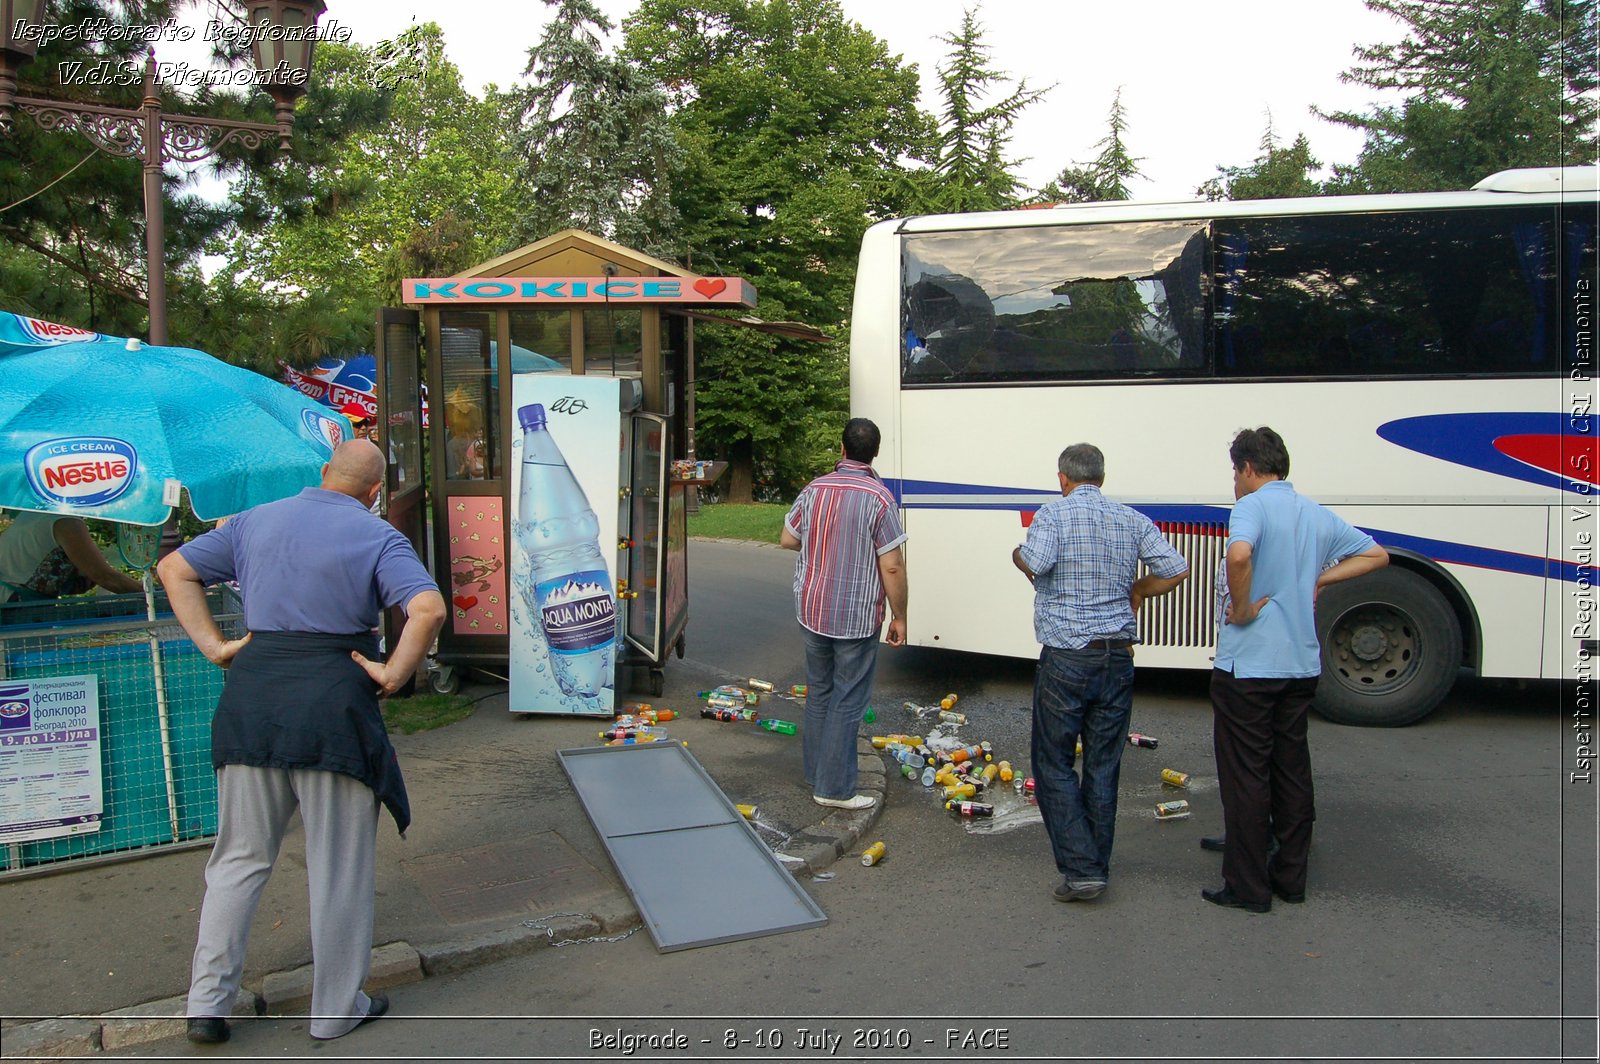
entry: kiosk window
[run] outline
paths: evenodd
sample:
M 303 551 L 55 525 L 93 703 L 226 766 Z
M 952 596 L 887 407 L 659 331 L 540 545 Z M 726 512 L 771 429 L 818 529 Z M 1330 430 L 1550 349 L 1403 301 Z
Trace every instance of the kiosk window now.
M 511 373 L 542 372 L 554 370 L 572 371 L 572 313 L 567 308 L 557 309 L 515 309 L 510 311 L 509 320 L 512 349 Z
M 443 311 L 440 320 L 440 359 L 444 392 L 443 409 L 446 436 L 445 479 L 458 480 L 499 479 L 502 473 L 498 410 L 498 383 L 492 359 L 493 316 L 485 311 Z
M 639 375 L 642 365 L 642 315 L 639 309 L 618 308 L 607 305 L 591 306 L 583 308 L 585 372 L 614 375 Z

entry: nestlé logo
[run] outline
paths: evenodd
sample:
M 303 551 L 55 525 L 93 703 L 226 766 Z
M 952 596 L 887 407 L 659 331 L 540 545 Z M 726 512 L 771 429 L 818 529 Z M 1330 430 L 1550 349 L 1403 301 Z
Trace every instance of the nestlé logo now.
M 115 500 L 132 486 L 138 469 L 137 451 L 127 441 L 107 437 L 71 437 L 49 440 L 31 447 L 24 456 L 25 473 L 35 494 L 44 500 L 76 507 L 94 507 Z
M 97 340 L 101 336 L 97 332 L 18 315 L 19 324 L 29 339 L 41 344 L 59 344 Z

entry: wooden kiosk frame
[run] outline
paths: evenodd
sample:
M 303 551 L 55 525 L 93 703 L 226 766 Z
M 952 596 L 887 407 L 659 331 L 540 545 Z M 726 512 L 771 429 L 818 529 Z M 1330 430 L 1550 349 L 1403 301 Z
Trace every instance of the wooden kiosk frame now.
M 407 418 L 405 389 L 417 377 L 385 362 L 412 357 L 392 339 L 404 316 L 420 322 L 426 353 L 430 423 L 425 431 L 428 502 L 422 506 L 421 491 L 391 484 L 390 517 L 392 522 L 421 507 L 402 530 L 414 535 L 424 521 L 431 531 L 432 565 L 451 607 L 430 677 L 436 690 L 454 689 L 457 665 L 503 670 L 509 654 L 510 467 L 515 426 L 510 377 L 525 372 L 607 375 L 638 382 L 623 387 L 625 436 L 630 415 L 638 424 L 622 483 L 654 479 L 642 469 L 660 467 L 652 503 L 637 498 L 629 535 L 619 545 L 617 572 L 630 664 L 650 667 L 652 693 L 660 693 L 662 663 L 670 649 L 682 654 L 687 608 L 686 568 L 683 562 L 685 495 L 690 485 L 710 483 L 722 469 L 705 470 L 699 479 L 673 475 L 674 462 L 693 457 L 693 320 L 697 311 L 754 307 L 756 292 L 741 278 L 704 277 L 591 234 L 569 229 L 447 278 L 407 278 L 402 301 L 415 310 L 381 313 L 378 371 L 381 421 L 390 426 Z M 654 602 L 634 604 L 638 595 L 653 596 Z M 647 618 L 649 633 L 633 630 Z

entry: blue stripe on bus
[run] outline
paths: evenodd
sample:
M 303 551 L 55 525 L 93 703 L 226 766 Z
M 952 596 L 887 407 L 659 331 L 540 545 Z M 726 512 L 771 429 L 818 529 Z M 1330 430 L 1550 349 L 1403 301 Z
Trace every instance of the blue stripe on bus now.
M 1363 527 L 1381 546 L 1408 550 L 1438 562 L 1577 583 L 1582 570 L 1586 581 L 1595 581 L 1594 567 L 1561 560 Z M 1022 514 L 1032 513 L 1060 493 L 929 481 L 885 480 L 905 509 L 1011 510 Z M 1230 511 L 1228 507 L 1191 504 L 1147 504 L 1133 507 L 1159 525 L 1186 524 L 1226 525 Z M 966 496 L 972 501 L 927 503 L 903 501 L 907 491 L 914 495 Z M 984 495 L 1038 495 L 1041 502 L 1031 505 L 1006 502 L 984 502 Z

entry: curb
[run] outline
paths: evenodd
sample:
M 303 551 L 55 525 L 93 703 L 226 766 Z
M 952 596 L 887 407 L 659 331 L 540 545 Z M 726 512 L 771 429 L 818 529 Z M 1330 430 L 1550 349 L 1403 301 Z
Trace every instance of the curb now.
M 403 940 L 374 947 L 366 990 L 379 990 L 465 970 L 556 945 L 617 934 L 641 921 L 631 902 L 580 916 L 562 916 L 531 926 L 524 924 L 418 950 Z M 179 995 L 113 1011 L 97 1017 L 68 1016 L 6 1026 L 1 1060 L 46 1062 L 138 1047 L 185 1036 L 187 995 Z M 858 739 L 858 792 L 875 796 L 873 806 L 855 813 L 834 809 L 812 826 L 794 833 L 788 852 L 802 862 L 793 872 L 815 876 L 857 846 L 878 818 L 887 799 L 887 774 L 882 756 L 866 739 Z M 309 1006 L 312 966 L 307 964 L 261 976 L 260 983 L 242 988 L 230 1018 L 234 1020 L 302 1015 Z

